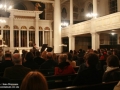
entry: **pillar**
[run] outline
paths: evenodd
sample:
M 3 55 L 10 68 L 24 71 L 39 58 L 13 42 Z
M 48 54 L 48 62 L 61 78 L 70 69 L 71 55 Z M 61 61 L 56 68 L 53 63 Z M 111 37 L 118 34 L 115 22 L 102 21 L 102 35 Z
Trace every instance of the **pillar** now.
M 13 18 L 14 20 L 13 12 L 11 12 L 10 15 L 10 47 L 12 53 L 14 50 L 13 51 L 14 47 L 14 40 L 13 36 L 14 38 L 13 33 Z
M 117 11 L 120 12 L 120 0 L 117 0 Z
M 61 42 L 61 13 L 60 9 L 61 11 L 60 4 L 60 0 L 55 0 L 54 3 L 54 53 L 61 53 L 61 46 L 60 48 Z
M 69 52 L 71 50 L 75 50 L 75 37 L 73 36 L 69 36 Z
M 93 0 L 93 14 L 96 15 L 97 13 L 97 0 Z M 93 17 L 96 18 L 96 16 Z
M 30 44 L 29 39 L 29 31 L 27 29 L 27 48 L 29 48 L 29 42 Z
M 73 23 L 73 0 L 70 0 L 70 25 L 74 24 Z
M 52 37 L 52 30 L 50 30 L 50 46 L 51 48 L 53 44 L 52 43 L 53 38 Z
M 38 41 L 39 37 L 39 28 L 38 23 L 39 17 L 39 13 L 36 12 L 35 25 L 35 43 L 38 48 L 39 46 L 39 39 Z
M 99 49 L 100 47 L 99 48 L 100 43 L 99 34 L 97 33 L 91 33 L 92 37 L 92 49 L 95 50 Z

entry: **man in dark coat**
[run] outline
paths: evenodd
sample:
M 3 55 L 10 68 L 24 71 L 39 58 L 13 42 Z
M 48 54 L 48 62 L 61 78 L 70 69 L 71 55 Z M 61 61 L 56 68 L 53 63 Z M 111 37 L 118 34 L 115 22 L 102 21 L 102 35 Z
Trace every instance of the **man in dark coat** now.
M 13 59 L 14 66 L 6 68 L 4 72 L 4 73 L 3 77 L 11 79 L 23 79 L 28 72 L 32 70 L 31 69 L 23 66 L 22 63 L 22 59 L 20 58 L 20 54 L 18 53 L 14 53 L 12 56 L 12 61 Z
M 6 53 L 5 56 L 5 58 L 3 62 L 1 63 L 0 64 L 0 72 L 4 72 L 5 68 L 9 67 L 14 66 L 13 61 L 12 63 L 11 53 Z

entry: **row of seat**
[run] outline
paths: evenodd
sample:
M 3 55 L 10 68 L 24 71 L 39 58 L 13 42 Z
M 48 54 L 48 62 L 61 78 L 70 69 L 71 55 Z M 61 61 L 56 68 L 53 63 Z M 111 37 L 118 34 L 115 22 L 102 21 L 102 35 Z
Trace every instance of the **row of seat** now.
M 111 82 L 103 83 L 90 85 L 78 86 L 71 86 L 59 88 L 51 89 L 48 90 L 113 90 L 115 85 L 119 82 L 117 81 L 113 81 Z

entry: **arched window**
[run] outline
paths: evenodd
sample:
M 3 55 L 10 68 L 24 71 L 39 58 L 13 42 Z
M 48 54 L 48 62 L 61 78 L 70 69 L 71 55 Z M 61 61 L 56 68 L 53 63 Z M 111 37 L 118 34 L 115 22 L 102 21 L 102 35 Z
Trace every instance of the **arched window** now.
M 66 8 L 63 8 L 62 11 L 62 18 L 66 18 L 67 16 L 67 12 Z
M 3 28 L 3 40 L 4 44 L 8 46 L 9 48 L 10 46 L 10 27 L 7 25 L 6 24 Z
M 117 12 L 117 0 L 109 0 L 109 12 L 110 14 L 113 13 Z
M 13 26 L 14 30 L 14 47 L 19 47 L 19 27 L 16 25 Z
M 26 26 L 22 26 L 21 29 L 20 33 L 21 39 L 20 37 L 21 43 L 21 47 L 27 47 L 27 27 Z
M 88 13 L 93 13 L 93 4 L 91 2 L 88 6 Z

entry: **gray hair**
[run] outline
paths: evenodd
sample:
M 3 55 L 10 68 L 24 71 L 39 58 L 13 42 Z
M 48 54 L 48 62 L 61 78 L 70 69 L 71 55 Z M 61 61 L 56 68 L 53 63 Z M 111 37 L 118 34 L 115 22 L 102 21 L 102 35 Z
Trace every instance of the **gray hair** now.
M 21 57 L 19 53 L 14 53 L 12 56 L 12 61 L 15 63 L 19 64 L 21 61 Z

